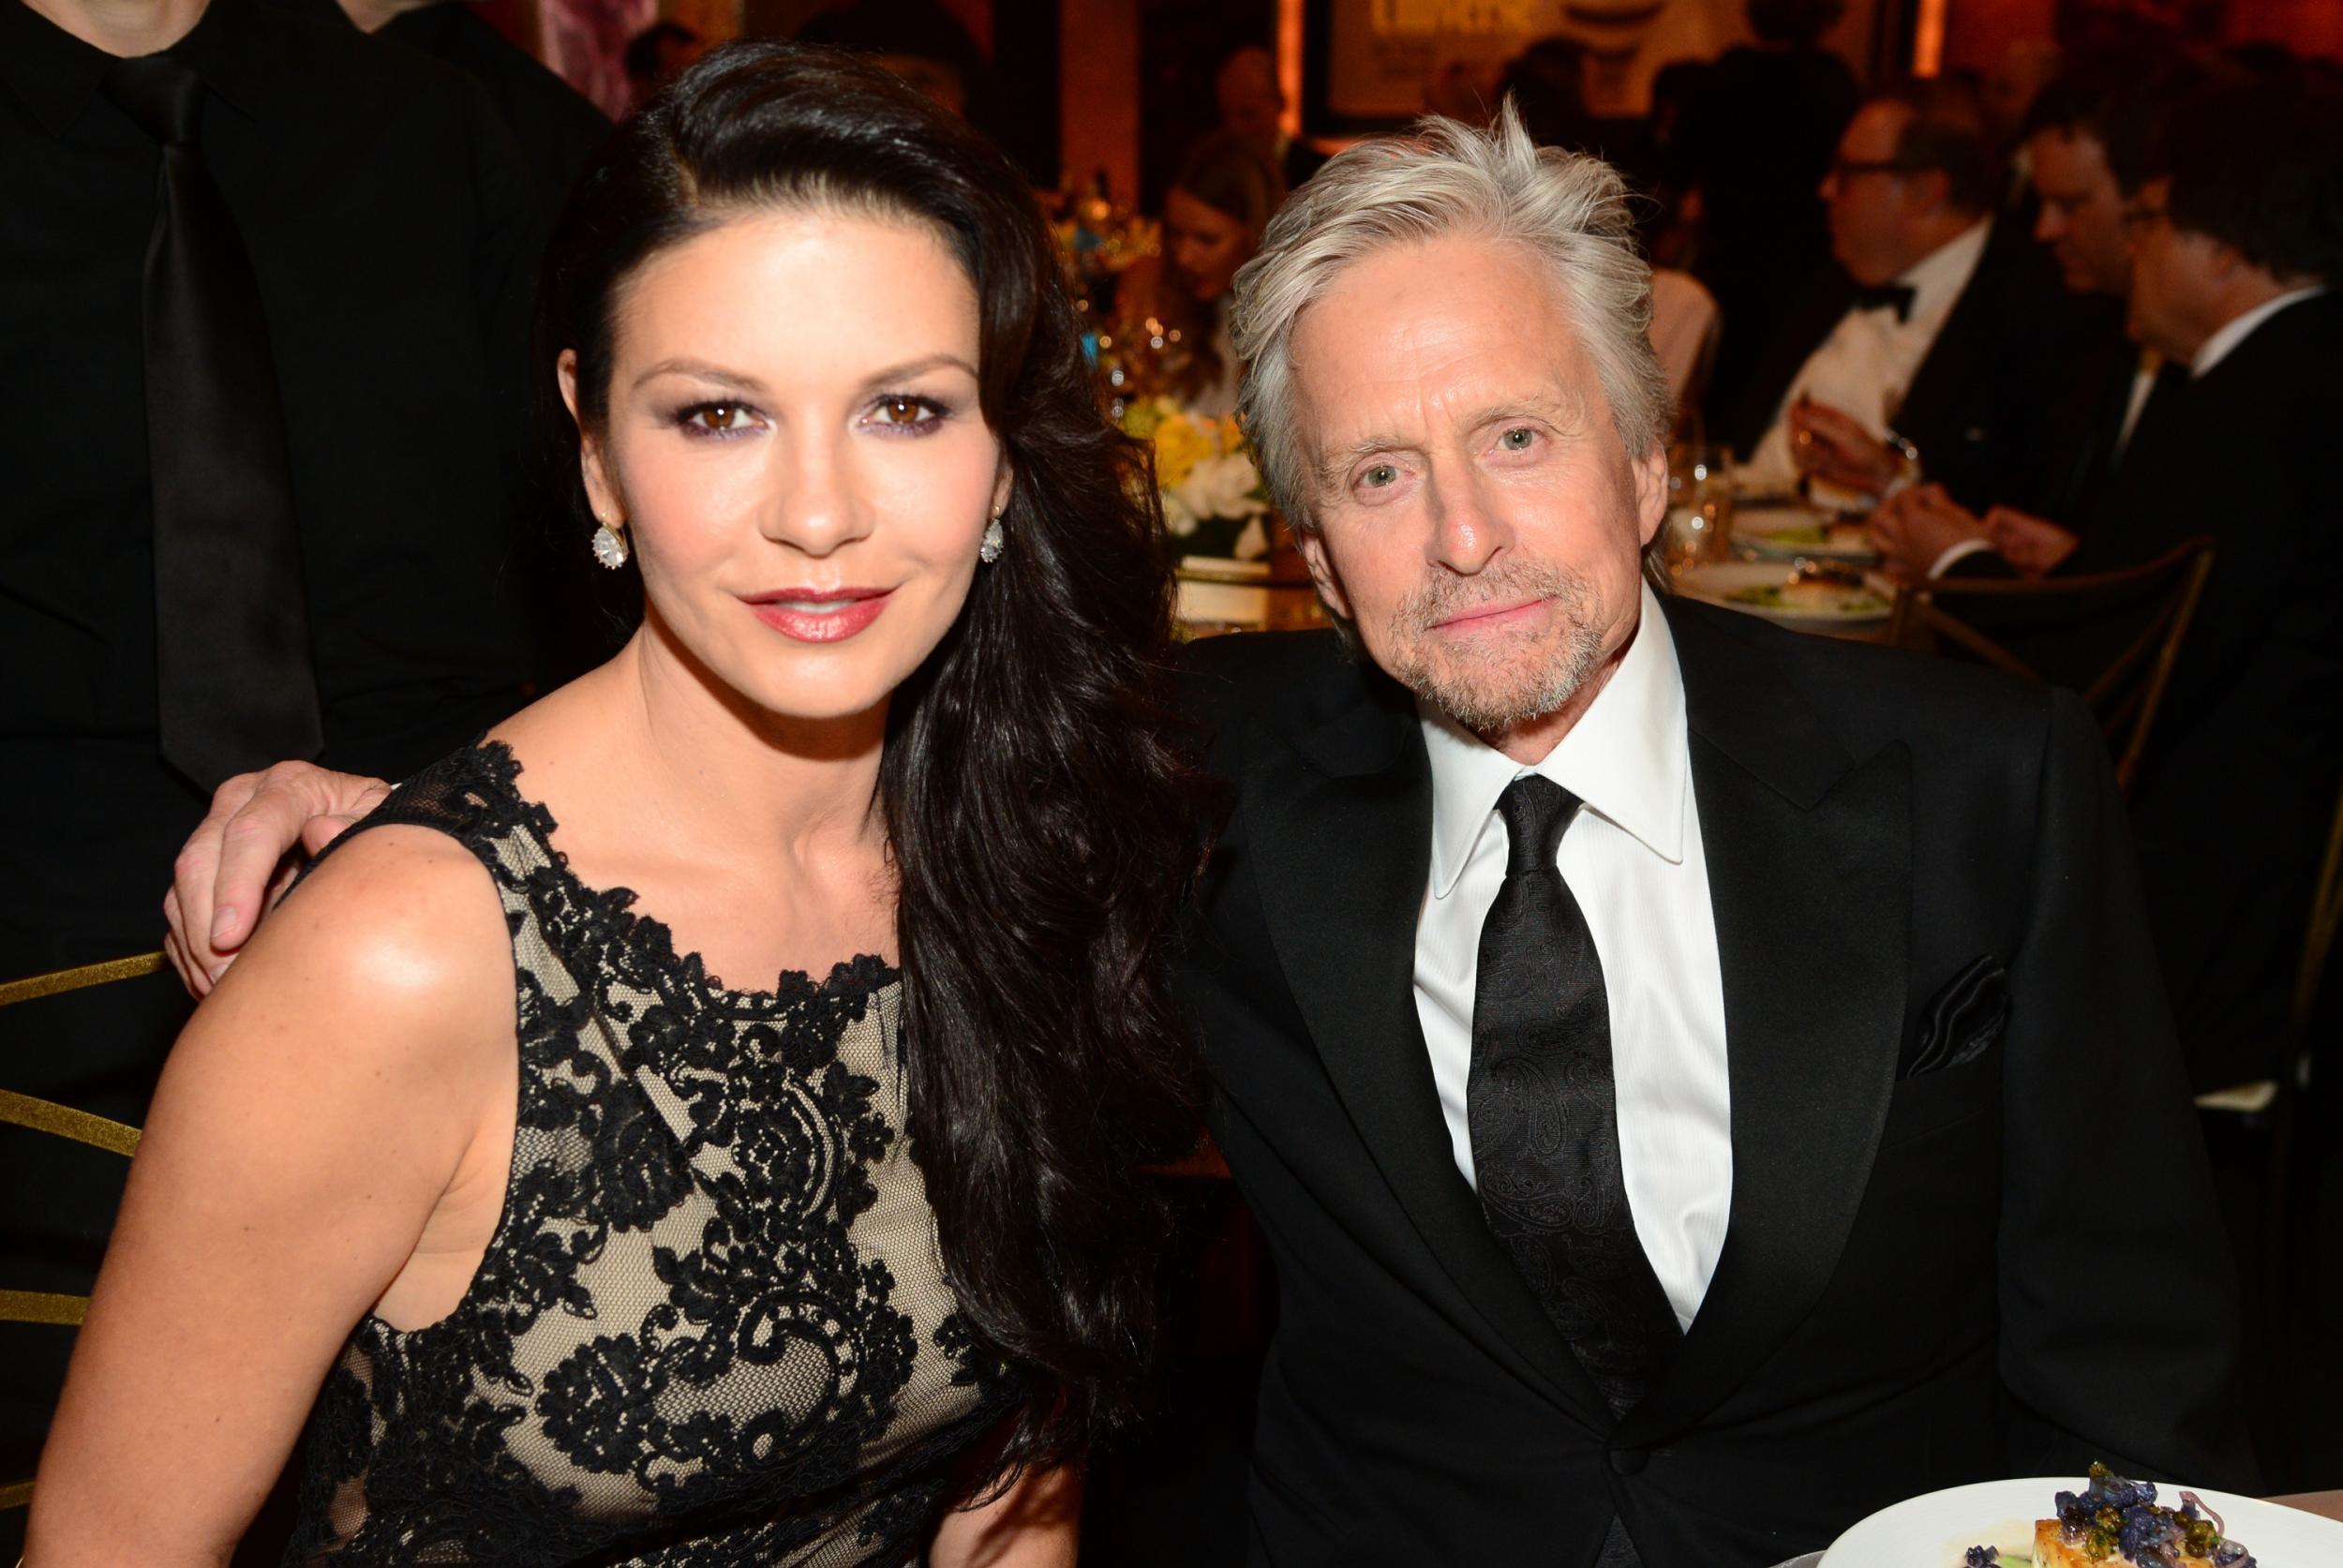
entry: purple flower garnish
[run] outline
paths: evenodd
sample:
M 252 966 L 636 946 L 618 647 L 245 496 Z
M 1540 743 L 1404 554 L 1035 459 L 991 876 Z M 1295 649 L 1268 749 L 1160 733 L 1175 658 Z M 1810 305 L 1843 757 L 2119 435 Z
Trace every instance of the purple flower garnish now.
M 1999 1568 L 2000 1554 L 1997 1548 L 1991 1546 L 1978 1545 L 1968 1547 L 1964 1555 L 1963 1568 Z

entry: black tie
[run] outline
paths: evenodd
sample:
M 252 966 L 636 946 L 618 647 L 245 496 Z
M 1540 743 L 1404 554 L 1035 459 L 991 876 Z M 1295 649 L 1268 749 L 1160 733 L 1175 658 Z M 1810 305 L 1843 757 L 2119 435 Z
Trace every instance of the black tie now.
M 1911 286 L 1890 283 L 1872 286 L 1858 285 L 1853 290 L 1852 307 L 1858 310 L 1893 309 L 1900 323 L 1908 321 L 1917 291 Z
M 1497 803 L 1508 834 L 1508 872 L 1482 928 L 1471 1036 L 1468 1118 L 1479 1194 L 1488 1223 L 1614 1412 L 1623 1412 L 1642 1396 L 1681 1336 L 1674 1312 L 1637 1237 L 1623 1182 L 1607 996 L 1601 966 L 1586 919 L 1556 866 L 1560 841 L 1581 801 L 1547 779 L 1528 774 L 1510 784 Z
M 314 757 L 323 740 L 282 411 L 258 283 L 232 216 L 196 147 L 204 86 L 193 70 L 166 54 L 116 61 L 103 78 L 106 95 L 161 146 L 156 214 L 143 271 L 143 350 L 153 498 L 159 737 L 164 758 L 202 788 L 276 759 Z

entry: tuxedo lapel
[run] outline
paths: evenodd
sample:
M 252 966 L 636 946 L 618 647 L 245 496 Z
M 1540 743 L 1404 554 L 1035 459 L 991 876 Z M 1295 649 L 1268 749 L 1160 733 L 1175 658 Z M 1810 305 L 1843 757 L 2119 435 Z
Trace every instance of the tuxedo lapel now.
M 1727 1235 L 1705 1299 L 1677 1359 L 1647 1398 L 1626 1415 L 1620 1441 L 1661 1443 L 1713 1410 L 1793 1330 L 1821 1294 L 1839 1259 L 1865 1187 L 1894 1080 L 1906 987 L 1909 910 L 1909 755 L 1901 746 L 1853 759 L 1761 652 L 1680 611 L 1672 615 L 1693 735 L 1693 775 L 1722 963 L 1734 1179 Z
M 1607 1411 L 1519 1275 L 1490 1234 L 1473 1191 L 1455 1166 L 1413 999 L 1414 930 L 1429 871 L 1432 784 L 1420 729 L 1405 695 L 1368 677 L 1356 704 L 1301 735 L 1269 737 L 1244 785 L 1244 812 L 1260 871 L 1260 892 L 1280 966 L 1329 1075 L 1367 1149 L 1418 1233 L 1487 1330 L 1482 1341 L 1524 1378 L 1598 1426 L 1608 1426 Z

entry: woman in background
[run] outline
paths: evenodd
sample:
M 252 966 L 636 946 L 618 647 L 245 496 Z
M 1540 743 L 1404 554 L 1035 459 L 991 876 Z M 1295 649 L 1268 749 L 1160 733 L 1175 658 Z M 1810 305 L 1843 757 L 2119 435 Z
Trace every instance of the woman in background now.
M 1258 252 L 1263 229 L 1286 195 L 1282 177 L 1251 142 L 1225 130 L 1201 140 L 1185 157 L 1164 202 L 1162 265 L 1152 278 L 1136 276 L 1127 281 L 1132 299 L 1119 307 L 1127 336 L 1151 319 L 1162 325 L 1167 339 L 1176 331 L 1180 349 L 1164 356 L 1166 390 L 1190 411 L 1217 418 L 1234 413 L 1240 368 L 1225 320 L 1228 296 L 1236 272 Z
M 1197 859 L 1189 786 L 1156 703 L 1168 600 L 1129 450 L 1098 415 L 1050 244 L 1018 173 L 978 135 L 885 74 L 824 52 L 766 43 L 712 53 L 618 130 L 579 186 L 551 246 L 540 303 L 543 377 L 579 549 L 642 574 L 644 624 L 619 655 L 398 789 L 295 889 L 187 1026 L 165 1074 L 36 1488 L 31 1565 L 222 1563 L 307 1423 L 296 1561 L 356 1564 L 1043 1564 L 1072 1561 L 1078 1456 L 1125 1416 L 1150 1331 L 1152 1202 L 1140 1167 L 1192 1141 L 1193 1073 L 1163 982 L 1159 945 Z

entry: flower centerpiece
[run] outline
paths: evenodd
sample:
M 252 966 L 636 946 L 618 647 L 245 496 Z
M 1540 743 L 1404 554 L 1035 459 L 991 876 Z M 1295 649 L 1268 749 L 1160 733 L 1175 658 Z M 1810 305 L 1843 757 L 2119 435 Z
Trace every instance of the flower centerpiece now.
M 1238 421 L 1191 413 L 1167 396 L 1131 399 L 1121 414 L 1126 432 L 1152 443 L 1156 481 L 1170 547 L 1180 556 L 1255 561 L 1270 553 L 1269 507 L 1263 483 Z

